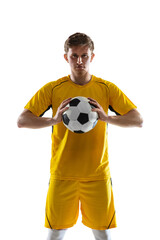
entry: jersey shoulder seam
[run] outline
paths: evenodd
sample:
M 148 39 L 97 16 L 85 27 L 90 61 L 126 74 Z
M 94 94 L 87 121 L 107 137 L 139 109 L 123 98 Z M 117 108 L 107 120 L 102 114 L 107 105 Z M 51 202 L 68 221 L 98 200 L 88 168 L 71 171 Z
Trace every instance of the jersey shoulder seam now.
M 57 87 L 62 84 L 66 82 L 68 82 L 67 77 L 64 77 L 59 79 L 55 81 L 53 81 L 51 82 L 52 86 L 52 91 Z
M 98 78 L 94 81 L 97 83 L 105 85 L 109 90 L 109 86 L 108 86 L 110 82 L 101 78 Z

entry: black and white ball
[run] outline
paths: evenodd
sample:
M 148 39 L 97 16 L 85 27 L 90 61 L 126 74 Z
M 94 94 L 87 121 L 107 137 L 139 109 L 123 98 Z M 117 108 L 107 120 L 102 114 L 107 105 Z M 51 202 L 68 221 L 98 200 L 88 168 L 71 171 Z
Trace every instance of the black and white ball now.
M 73 132 L 78 133 L 85 133 L 93 129 L 97 123 L 98 119 L 98 115 L 97 112 L 93 112 L 91 108 L 95 108 L 95 106 L 89 103 L 89 99 L 85 98 L 87 97 L 78 96 L 76 97 L 72 98 L 70 102 L 66 106 L 70 108 L 63 113 L 62 118 L 63 122 L 66 127 Z

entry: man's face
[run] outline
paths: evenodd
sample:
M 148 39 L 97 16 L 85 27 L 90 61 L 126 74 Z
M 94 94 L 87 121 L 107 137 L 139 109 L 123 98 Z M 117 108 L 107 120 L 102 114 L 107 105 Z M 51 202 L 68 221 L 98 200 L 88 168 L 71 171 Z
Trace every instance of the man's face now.
M 69 50 L 67 54 L 64 54 L 64 57 L 66 61 L 70 64 L 71 70 L 71 71 L 77 75 L 77 74 L 81 74 L 87 72 L 89 72 L 89 66 L 93 59 L 95 55 L 94 53 L 91 53 L 91 51 L 88 46 L 74 46 L 71 48 L 69 48 Z

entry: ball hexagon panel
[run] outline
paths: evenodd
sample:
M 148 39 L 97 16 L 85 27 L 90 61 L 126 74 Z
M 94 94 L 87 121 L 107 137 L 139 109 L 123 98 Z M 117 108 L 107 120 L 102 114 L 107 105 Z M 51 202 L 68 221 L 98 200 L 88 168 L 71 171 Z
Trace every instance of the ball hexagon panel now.
M 85 97 L 81 96 L 77 96 L 79 97 L 75 97 L 77 98 L 81 101 L 85 102 L 89 102 L 89 100 Z
M 91 105 L 87 103 L 89 102 L 82 101 L 77 105 L 79 106 L 77 106 L 80 112 L 87 113 L 88 114 L 91 110 Z
M 93 123 L 94 121 L 95 123 L 95 119 L 98 119 L 98 115 L 97 112 L 91 112 L 87 115 L 89 116 L 89 121 Z
M 67 111 L 67 113 L 66 113 L 69 119 L 74 121 L 77 120 L 78 117 L 80 113 L 77 107 L 73 106 L 75 107 L 71 106 Z
M 70 121 L 68 126 L 67 127 L 72 131 L 76 131 L 81 130 L 81 124 L 77 121 Z
M 86 132 L 90 131 L 93 127 L 93 124 L 90 123 L 92 122 L 88 122 L 84 124 L 81 129 L 82 131 Z

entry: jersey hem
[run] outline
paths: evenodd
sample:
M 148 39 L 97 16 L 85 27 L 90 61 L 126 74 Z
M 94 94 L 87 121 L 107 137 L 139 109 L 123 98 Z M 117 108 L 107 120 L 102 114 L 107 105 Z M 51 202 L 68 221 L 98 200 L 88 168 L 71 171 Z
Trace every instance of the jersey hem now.
M 108 226 L 96 226 L 88 224 L 83 220 L 82 219 L 82 223 L 86 226 L 92 229 L 101 230 L 105 230 L 113 228 L 116 228 L 117 226 L 117 224 L 114 224 L 108 228 L 106 227 Z
M 45 224 L 44 226 L 45 228 L 54 229 L 58 229 L 56 230 L 61 229 L 65 229 L 73 227 L 76 223 L 75 222 L 72 224 L 66 225 L 62 225 L 56 226 L 58 225 L 52 225 L 52 228 Z
M 112 177 L 111 176 L 110 174 L 103 177 L 90 177 L 86 178 L 72 177 L 63 177 L 55 176 L 51 174 L 51 179 L 64 180 L 73 180 L 77 181 L 75 180 L 80 181 L 93 181 L 102 180 L 106 180 Z

